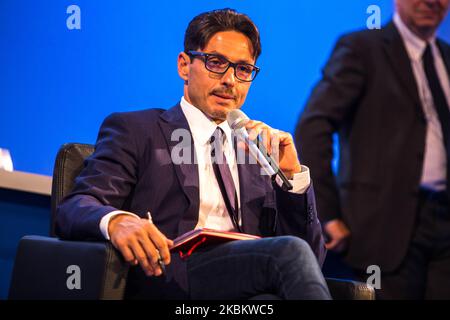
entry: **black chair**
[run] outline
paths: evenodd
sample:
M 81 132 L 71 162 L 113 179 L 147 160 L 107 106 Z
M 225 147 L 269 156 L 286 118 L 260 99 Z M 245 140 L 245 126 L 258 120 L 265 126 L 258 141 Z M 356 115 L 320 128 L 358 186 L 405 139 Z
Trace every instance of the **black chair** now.
M 61 199 L 72 190 L 75 178 L 83 168 L 84 159 L 92 153 L 94 149 L 93 145 L 72 143 L 63 145 L 57 155 L 54 169 L 52 191 L 52 203 L 50 233 L 51 237 L 33 236 L 26 236 L 21 239 L 18 248 L 9 293 L 9 299 L 123 299 L 128 271 L 128 265 L 123 259 L 118 251 L 108 242 L 68 241 L 59 240 L 55 236 L 55 220 L 56 208 Z M 375 299 L 375 292 L 373 288 L 363 283 L 353 281 L 336 279 L 326 279 L 333 299 L 371 300 Z M 73 266 L 81 272 L 78 285 L 75 278 L 76 273 Z
M 80 173 L 85 158 L 92 154 L 94 146 L 85 144 L 65 144 L 60 149 L 56 158 L 53 176 L 51 206 L 50 237 L 34 236 L 26 236 L 21 239 L 17 251 L 9 293 L 9 299 L 86 299 L 90 300 L 103 299 L 123 299 L 129 265 L 121 257 L 117 250 L 108 242 L 61 241 L 55 237 L 55 225 L 56 207 L 63 197 L 69 193 L 73 187 L 75 177 Z M 81 273 L 80 289 L 74 288 L 69 290 L 68 282 L 72 273 L 70 266 L 78 266 Z

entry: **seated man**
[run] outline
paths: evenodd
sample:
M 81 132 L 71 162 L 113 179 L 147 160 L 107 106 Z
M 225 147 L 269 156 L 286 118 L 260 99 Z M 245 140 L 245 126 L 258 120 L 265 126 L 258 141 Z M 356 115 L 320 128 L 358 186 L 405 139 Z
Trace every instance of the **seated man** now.
M 267 147 L 274 143 L 279 149 L 279 166 L 295 187 L 290 191 L 285 191 L 267 175 L 262 175 L 259 165 L 252 163 L 237 163 L 230 127 L 225 119 L 230 111 L 242 107 L 251 84 L 259 69 L 254 65 L 261 51 L 259 32 L 248 16 L 226 9 L 200 14 L 191 21 L 185 33 L 184 51 L 178 55 L 178 72 L 184 83 L 184 95 L 177 105 L 167 110 L 153 109 L 134 112 L 113 114 L 105 120 L 100 130 L 94 154 L 88 158 L 72 193 L 58 206 L 57 221 L 57 233 L 62 239 L 109 239 L 128 262 L 139 267 L 131 268 L 126 291 L 126 298 L 139 298 L 246 299 L 261 294 L 271 293 L 283 299 L 329 299 L 330 295 L 320 269 L 325 252 L 321 229 L 316 213 L 313 190 L 310 182 L 308 169 L 299 163 L 291 134 L 275 131 L 262 122 L 250 121 L 246 126 L 254 140 L 264 129 L 270 138 L 277 134 L 277 139 L 266 139 Z M 174 238 L 188 231 L 204 227 L 227 231 L 240 231 L 265 238 L 249 241 L 234 241 L 219 245 L 199 247 L 186 260 L 169 251 Z M 212 137 L 222 138 L 226 165 L 222 176 L 212 169 Z M 179 161 L 177 150 L 180 143 L 177 137 L 181 129 L 192 137 L 183 151 L 191 150 L 188 161 Z M 226 180 L 231 181 L 226 192 L 218 184 Z M 165 266 L 164 275 L 158 261 L 160 257 Z M 230 185 L 235 198 L 227 197 Z

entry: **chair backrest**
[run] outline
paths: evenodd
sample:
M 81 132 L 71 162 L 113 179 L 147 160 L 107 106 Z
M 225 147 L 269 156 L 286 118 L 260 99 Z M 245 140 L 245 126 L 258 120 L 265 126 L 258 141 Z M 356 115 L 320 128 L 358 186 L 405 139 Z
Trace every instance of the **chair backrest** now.
M 55 237 L 55 229 L 56 209 L 61 200 L 73 189 L 74 185 L 75 179 L 84 167 L 84 160 L 94 152 L 94 146 L 89 144 L 71 143 L 66 144 L 62 145 L 57 154 L 54 167 L 52 187 L 51 206 L 50 235 Z
M 48 300 L 89 299 L 122 299 L 124 295 L 129 267 L 120 254 L 109 241 L 74 241 L 62 240 L 55 237 L 55 227 L 56 209 L 61 200 L 71 192 L 74 186 L 75 179 L 84 167 L 84 160 L 94 152 L 94 146 L 86 144 L 70 143 L 62 146 L 57 154 L 54 168 L 51 203 L 52 204 L 50 234 L 54 237 L 26 236 L 20 240 L 15 259 L 14 268 L 10 283 L 9 299 L 19 300 L 42 299 Z M 82 290 L 73 290 L 68 287 L 68 266 L 75 266 L 82 270 Z

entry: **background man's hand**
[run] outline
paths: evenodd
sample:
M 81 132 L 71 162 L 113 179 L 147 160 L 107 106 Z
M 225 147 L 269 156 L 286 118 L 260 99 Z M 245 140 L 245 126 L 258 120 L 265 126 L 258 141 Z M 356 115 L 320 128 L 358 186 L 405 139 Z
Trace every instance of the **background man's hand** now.
M 140 264 L 146 275 L 151 276 L 153 275 L 158 276 L 163 274 L 158 262 L 160 256 L 165 265 L 170 264 L 170 254 L 169 249 L 174 243 L 165 237 L 157 228 L 153 223 L 146 219 L 142 219 L 129 215 L 117 215 L 112 218 L 109 223 L 108 230 L 112 244 L 121 252 L 126 261 L 134 265 Z
M 324 225 L 324 230 L 330 239 L 330 241 L 325 244 L 326 248 L 333 251 L 337 252 L 341 252 L 345 251 L 348 245 L 348 241 L 350 236 L 350 231 L 342 220 L 338 219 L 335 219 L 328 222 Z

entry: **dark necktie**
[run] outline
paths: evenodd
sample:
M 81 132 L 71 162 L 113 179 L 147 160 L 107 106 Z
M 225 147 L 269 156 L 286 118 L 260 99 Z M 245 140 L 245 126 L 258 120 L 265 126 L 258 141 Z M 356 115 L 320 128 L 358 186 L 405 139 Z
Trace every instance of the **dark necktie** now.
M 436 71 L 433 54 L 432 53 L 431 46 L 428 44 L 425 50 L 422 58 L 423 62 L 424 69 L 427 77 L 429 88 L 431 92 L 433 99 L 433 103 L 437 113 L 441 125 L 444 142 L 447 158 L 447 191 L 450 191 L 449 185 L 450 169 L 450 163 L 449 159 L 450 147 L 449 137 L 450 133 L 450 113 L 447 101 Z
M 210 140 L 211 144 L 211 156 L 212 166 L 220 188 L 228 212 L 235 228 L 239 231 L 241 231 L 238 221 L 239 221 L 239 213 L 237 193 L 230 169 L 223 151 L 223 145 L 225 137 L 223 130 L 219 127 L 217 127 Z

